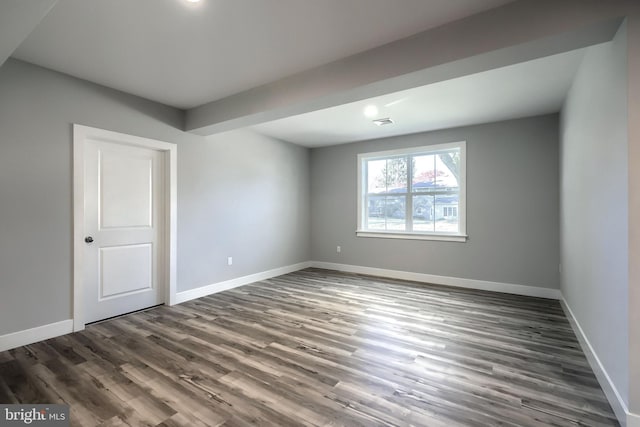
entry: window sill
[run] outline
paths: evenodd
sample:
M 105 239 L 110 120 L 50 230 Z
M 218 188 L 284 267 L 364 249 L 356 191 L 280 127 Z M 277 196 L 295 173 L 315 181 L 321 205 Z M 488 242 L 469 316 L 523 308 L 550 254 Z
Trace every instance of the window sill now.
M 402 239 L 409 240 L 429 240 L 438 241 L 461 242 L 466 242 L 468 237 L 467 235 L 451 234 L 431 234 L 415 233 L 372 231 L 356 231 L 356 237 L 375 238 Z

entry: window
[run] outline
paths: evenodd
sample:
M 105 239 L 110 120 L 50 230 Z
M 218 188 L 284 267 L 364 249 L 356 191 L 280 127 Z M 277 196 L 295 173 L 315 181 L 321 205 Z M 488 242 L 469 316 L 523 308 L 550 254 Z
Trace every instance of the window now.
M 457 206 L 444 206 L 443 209 L 443 217 L 448 218 L 446 217 L 452 218 L 457 217 Z
M 358 222 L 357 235 L 363 237 L 381 237 L 415 239 L 466 241 L 465 200 L 466 142 L 453 143 L 398 150 L 362 154 L 358 154 Z

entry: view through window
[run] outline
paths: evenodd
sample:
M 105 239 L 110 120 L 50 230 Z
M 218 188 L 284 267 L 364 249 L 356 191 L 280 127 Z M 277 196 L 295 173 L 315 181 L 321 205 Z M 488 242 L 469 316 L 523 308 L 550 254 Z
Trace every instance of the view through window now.
M 447 235 L 462 236 L 465 232 L 464 203 L 465 187 L 465 142 L 365 154 L 359 155 L 360 180 L 359 185 L 360 194 L 359 232 L 378 232 L 396 234 Z

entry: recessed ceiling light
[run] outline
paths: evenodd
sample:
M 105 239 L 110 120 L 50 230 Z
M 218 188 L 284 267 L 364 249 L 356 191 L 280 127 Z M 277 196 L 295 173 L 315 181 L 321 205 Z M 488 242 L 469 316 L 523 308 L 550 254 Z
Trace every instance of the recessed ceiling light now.
M 188 2 L 195 3 L 199 2 L 201 0 L 187 0 Z
M 392 119 L 388 118 L 383 118 L 374 120 L 372 122 L 378 126 L 389 125 L 394 123 Z
M 364 115 L 367 117 L 373 117 L 377 115 L 378 113 L 378 108 L 374 105 L 369 105 L 365 107 L 364 111 Z

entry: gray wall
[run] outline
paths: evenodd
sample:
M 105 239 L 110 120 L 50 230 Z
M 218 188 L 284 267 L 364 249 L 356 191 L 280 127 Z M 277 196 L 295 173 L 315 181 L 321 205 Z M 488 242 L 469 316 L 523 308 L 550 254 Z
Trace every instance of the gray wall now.
M 311 255 L 313 260 L 507 283 L 552 288 L 559 287 L 559 235 L 558 115 L 545 116 L 397 137 L 315 149 L 311 153 L 311 210 L 312 244 Z M 356 237 L 356 156 L 360 153 L 457 141 L 467 140 L 467 228 L 469 239 L 466 243 L 368 238 Z M 336 253 L 336 245 L 343 247 L 341 253 Z
M 309 260 L 309 150 L 304 148 L 250 132 L 240 130 L 213 136 L 199 143 L 179 147 L 178 159 L 185 165 L 179 171 L 179 221 L 181 225 L 178 236 L 179 254 L 178 276 L 182 290 L 203 286 L 219 281 Z M 233 256 L 233 266 L 227 267 L 227 256 Z
M 627 126 L 628 130 L 629 216 L 629 274 L 629 296 L 627 305 L 629 309 L 629 329 L 628 333 L 629 347 L 629 389 L 628 406 L 630 411 L 635 414 L 636 425 L 640 425 L 640 221 L 636 221 L 640 216 L 640 53 L 640 2 L 634 2 L 635 13 L 629 15 L 626 20 L 627 28 L 627 67 L 628 121 Z
M 72 122 L 177 143 L 178 148 L 178 292 L 228 279 L 309 260 L 308 191 L 308 150 L 285 143 L 243 132 L 221 135 L 211 140 L 181 132 L 184 117 L 181 111 L 144 100 L 14 60 L 9 60 L 0 69 L 0 335 L 72 318 Z M 226 267 L 227 255 L 234 256 L 234 266 Z
M 624 26 L 612 43 L 589 48 L 579 69 L 562 111 L 561 121 L 561 260 L 563 267 L 561 278 L 561 288 L 566 301 L 624 400 L 628 403 L 628 356 L 628 211 L 626 41 L 626 31 Z

